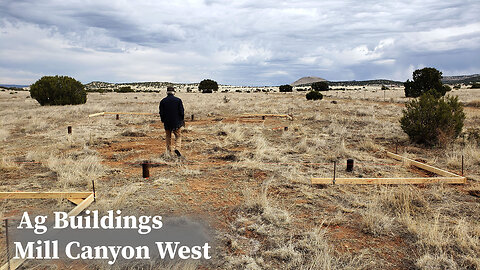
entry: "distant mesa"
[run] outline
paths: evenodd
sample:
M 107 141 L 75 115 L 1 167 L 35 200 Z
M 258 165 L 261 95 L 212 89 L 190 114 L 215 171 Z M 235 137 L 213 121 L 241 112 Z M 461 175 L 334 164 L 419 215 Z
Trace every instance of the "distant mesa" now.
M 459 84 L 461 83 L 468 84 L 476 82 L 480 82 L 480 74 L 471 74 L 473 75 L 469 75 L 451 76 L 443 76 L 442 81 L 443 83 L 448 84 Z
M 319 77 L 310 76 L 308 77 L 303 77 L 292 83 L 291 86 L 297 86 L 311 84 L 315 82 L 326 81 L 328 81 L 324 79 Z

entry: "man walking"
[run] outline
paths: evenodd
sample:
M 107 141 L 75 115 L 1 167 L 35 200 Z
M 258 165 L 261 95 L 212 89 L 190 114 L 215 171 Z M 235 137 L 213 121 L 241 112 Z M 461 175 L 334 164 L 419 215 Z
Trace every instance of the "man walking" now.
M 164 127 L 166 135 L 166 147 L 168 154 L 172 155 L 171 148 L 171 135 L 173 131 L 175 138 L 174 152 L 179 158 L 181 155 L 180 151 L 181 143 L 181 135 L 180 131 L 181 127 L 185 125 L 184 120 L 184 109 L 183 104 L 181 99 L 174 96 L 176 90 L 172 87 L 167 87 L 167 97 L 163 98 L 160 103 L 159 107 L 159 111 L 161 120 L 164 124 Z

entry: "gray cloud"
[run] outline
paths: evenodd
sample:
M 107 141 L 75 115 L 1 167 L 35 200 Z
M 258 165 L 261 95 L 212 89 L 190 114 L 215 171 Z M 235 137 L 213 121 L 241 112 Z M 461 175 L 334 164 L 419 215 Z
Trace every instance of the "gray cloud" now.
M 2 83 L 32 83 L 43 74 L 67 74 L 86 82 L 94 80 L 115 81 L 144 81 L 167 80 L 179 82 L 197 81 L 208 77 L 223 83 L 253 85 L 277 85 L 291 82 L 303 76 L 313 75 L 335 80 L 386 78 L 405 80 L 410 76 L 413 69 L 425 66 L 435 66 L 447 75 L 480 72 L 480 21 L 476 12 L 480 7 L 479 1 L 312 1 L 257 1 L 249 0 L 228 2 L 222 1 L 138 1 L 132 2 L 102 1 L 45 1 L 1 1 L 0 6 L 0 66 Z

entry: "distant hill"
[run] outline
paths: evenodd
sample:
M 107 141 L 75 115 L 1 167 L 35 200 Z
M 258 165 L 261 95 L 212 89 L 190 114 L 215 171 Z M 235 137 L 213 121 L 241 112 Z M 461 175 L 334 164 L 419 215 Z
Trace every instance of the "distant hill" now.
M 311 86 L 312 83 L 322 81 L 327 81 L 330 86 L 353 86 L 376 85 L 403 85 L 403 82 L 383 79 L 368 80 L 362 81 L 354 81 L 356 80 L 348 81 L 328 81 L 322 78 L 316 77 L 303 77 L 291 84 L 293 86 Z
M 356 86 L 375 85 L 403 85 L 404 82 L 390 80 L 382 79 L 377 79 L 375 80 L 355 81 L 356 80 L 350 81 L 336 81 L 328 82 L 330 86 Z
M 443 76 L 442 81 L 443 83 L 448 84 L 461 84 L 461 83 L 465 84 L 469 84 L 473 82 L 480 82 L 480 74 L 474 74 L 472 75 L 451 76 Z
M 198 87 L 198 83 L 182 83 L 160 82 L 138 82 L 114 83 L 94 81 L 85 85 L 88 90 L 92 90 L 94 91 L 103 89 L 106 90 L 112 90 L 124 86 L 131 86 L 136 91 L 157 91 L 161 89 L 164 89 L 168 86 L 173 86 L 182 89 L 195 89 Z M 355 86 L 378 85 L 392 85 L 403 86 L 404 81 L 398 81 L 383 79 L 379 79 L 358 81 L 354 80 L 348 81 L 328 81 L 322 78 L 313 76 L 309 76 L 307 77 L 303 77 L 290 84 L 293 86 L 304 86 L 309 87 L 313 82 L 327 81 L 330 86 Z M 442 81 L 447 84 L 470 84 L 473 82 L 480 82 L 480 74 L 472 74 L 474 75 L 450 76 L 443 76 Z M 27 85 L 0 85 L 0 87 L 6 88 L 9 87 L 27 87 Z
M 7 84 L 0 84 L 0 87 L 5 88 L 20 88 L 29 87 L 29 85 L 23 85 Z
M 84 85 L 88 88 L 86 89 L 95 88 L 111 88 L 117 86 L 126 86 L 124 85 L 147 87 L 155 88 L 171 86 L 171 85 L 175 85 L 174 83 L 164 82 L 138 82 L 118 83 L 112 83 L 106 82 L 94 81 Z
M 303 77 L 297 80 L 290 85 L 293 86 L 297 86 L 310 85 L 315 82 L 326 81 L 328 81 L 324 79 L 319 77 L 310 76 L 308 77 Z
M 181 83 L 159 82 L 135 82 L 115 83 L 96 81 L 94 81 L 89 83 L 85 84 L 85 87 L 88 92 L 109 92 L 114 91 L 123 87 L 129 87 L 136 92 L 158 92 L 165 89 L 169 86 L 176 87 L 178 92 L 183 90 L 188 91 L 198 88 L 198 83 Z

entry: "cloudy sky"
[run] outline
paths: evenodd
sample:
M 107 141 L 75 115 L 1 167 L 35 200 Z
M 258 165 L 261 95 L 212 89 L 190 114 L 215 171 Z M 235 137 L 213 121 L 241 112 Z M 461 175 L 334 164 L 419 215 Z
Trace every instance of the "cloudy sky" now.
M 316 76 L 331 80 L 360 80 L 384 78 L 404 81 L 411 77 L 413 70 L 427 66 L 434 67 L 442 71 L 444 75 L 458 75 L 480 73 L 480 1 L 476 0 L 350 1 L 344 0 L 324 1 L 302 0 L 281 1 L 269 0 L 265 1 L 255 0 L 230 1 L 210 0 L 128 1 L 0 0 L 0 84 L 31 84 L 44 75 L 69 75 L 85 83 L 92 81 L 122 82 L 145 81 L 197 82 L 205 78 L 211 78 L 222 84 L 251 85 L 278 85 L 292 82 L 303 76 Z

